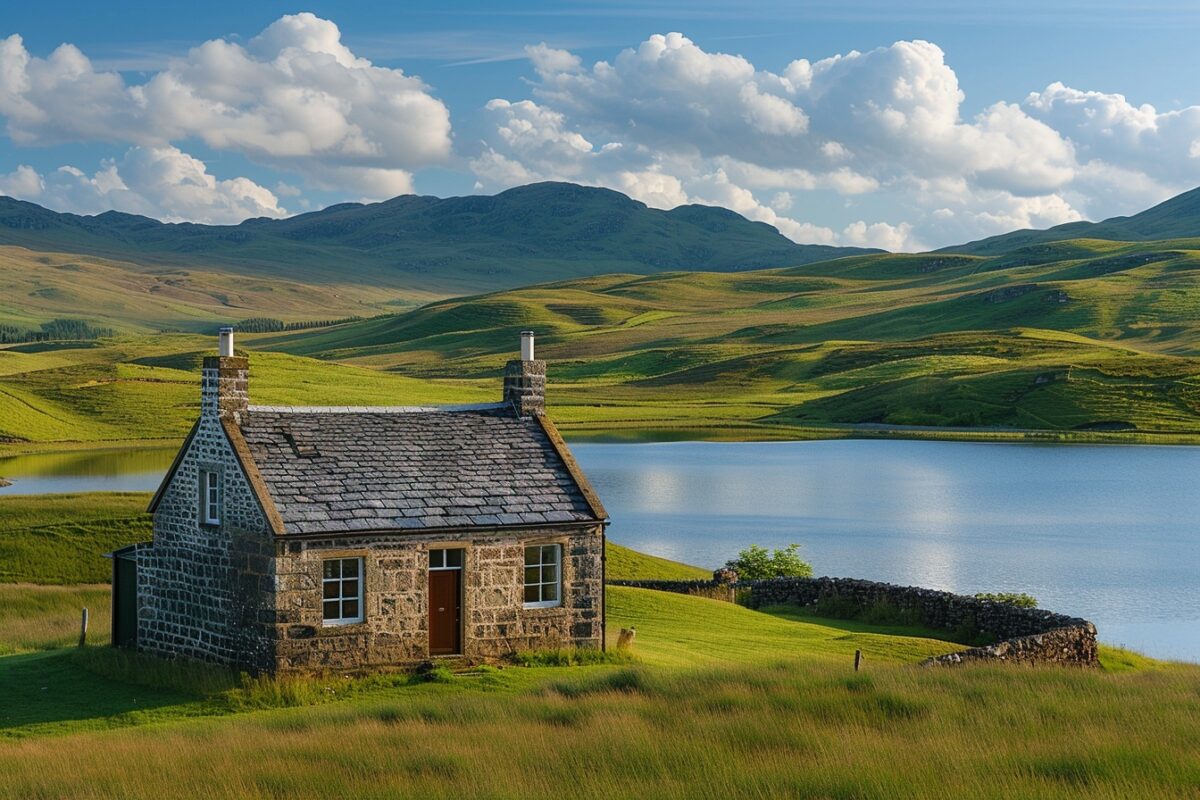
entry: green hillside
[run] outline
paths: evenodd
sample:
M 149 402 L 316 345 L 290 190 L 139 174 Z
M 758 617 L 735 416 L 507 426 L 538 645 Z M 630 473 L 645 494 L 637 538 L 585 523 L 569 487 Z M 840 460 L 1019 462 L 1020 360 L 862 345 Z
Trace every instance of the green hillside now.
M 867 250 L 794 244 L 772 227 L 718 207 L 686 206 L 667 211 L 654 210 L 615 191 L 563 183 L 543 183 L 515 188 L 494 196 L 473 196 L 443 199 L 410 195 L 375 204 L 349 203 L 281 220 L 252 219 L 235 226 L 162 223 L 148 218 L 113 212 L 88 217 L 57 213 L 31 203 L 0 197 L 0 245 L 127 262 L 179 277 L 194 269 L 207 279 L 214 271 L 246 283 L 250 278 L 310 283 L 319 292 L 342 292 L 342 286 L 377 300 L 385 289 L 393 297 L 443 296 L 609 272 L 651 273 L 682 269 L 726 271 L 801 264 Z
M 1136 244 L 1081 239 L 989 258 L 935 254 L 860 256 L 789 269 L 730 274 L 704 273 L 604 276 L 440 302 L 410 312 L 316 331 L 258 337 L 252 346 L 429 378 L 495 376 L 512 353 L 518 330 L 539 332 L 539 353 L 552 363 L 550 400 L 555 416 L 574 432 L 671 431 L 706 436 L 798 436 L 806 426 L 853 425 L 957 427 L 1194 435 L 1200 426 L 1200 240 L 1182 240 Z
M 1034 436 L 1020 431 L 1047 431 L 1084 440 L 1192 440 L 1200 431 L 1200 244 L 1186 240 L 1135 244 L 1080 240 L 990 259 L 932 254 L 859 256 L 797 268 L 733 273 L 668 273 L 652 276 L 608 275 L 436 302 L 412 311 L 305 331 L 240 336 L 241 346 L 252 351 L 252 398 L 263 403 L 383 405 L 483 401 L 499 398 L 502 364 L 513 355 L 520 329 L 537 330 L 539 354 L 551 362 L 549 405 L 556 420 L 571 436 L 727 438 L 789 438 L 849 435 L 919 435 L 904 426 L 975 429 L 953 436 Z M 213 344 L 210 336 L 162 334 L 79 342 L 37 343 L 0 348 L 0 439 L 18 450 L 27 444 L 180 438 L 197 411 L 199 358 Z

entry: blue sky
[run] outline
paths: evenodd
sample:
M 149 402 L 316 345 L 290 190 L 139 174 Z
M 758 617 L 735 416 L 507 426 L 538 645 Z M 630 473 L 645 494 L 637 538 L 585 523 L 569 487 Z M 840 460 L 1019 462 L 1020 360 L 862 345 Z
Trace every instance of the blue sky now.
M 0 27 L 0 175 L 0 191 L 64 210 L 92 213 L 112 207 L 167 219 L 231 223 L 247 216 L 296 213 L 343 200 L 372 200 L 410 191 L 440 195 L 493 192 L 530 180 L 562 179 L 617 188 L 660 208 L 687 202 L 720 204 L 775 225 L 793 239 L 911 249 L 942 245 L 1009 229 L 1130 213 L 1200 183 L 1200 87 L 1196 83 L 1200 4 L 1075 2 L 957 3 L 814 2 L 470 3 L 67 3 L 50 1 L 6 7 Z

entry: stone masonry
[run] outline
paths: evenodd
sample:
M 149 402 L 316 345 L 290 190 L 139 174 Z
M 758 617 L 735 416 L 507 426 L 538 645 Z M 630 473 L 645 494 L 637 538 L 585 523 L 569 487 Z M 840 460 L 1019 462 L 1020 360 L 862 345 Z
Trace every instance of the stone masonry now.
M 545 403 L 546 363 L 542 360 L 512 360 L 507 363 L 504 371 L 503 394 L 504 401 L 513 405 L 519 415 L 524 416 L 544 413 Z
M 270 622 L 273 617 L 272 585 L 274 546 L 262 512 L 248 484 L 218 418 L 205 414 L 198 422 L 175 471 L 154 512 L 154 537 L 152 546 L 137 550 L 138 586 L 138 649 L 230 664 L 256 670 L 270 667 L 274 659 Z M 200 525 L 200 473 L 203 468 L 218 472 L 224 507 L 220 526 Z
M 281 543 L 277 562 L 277 667 L 280 672 L 359 671 L 384 666 L 410 664 L 428 659 L 428 551 L 432 548 L 464 548 L 462 657 L 471 662 L 502 659 L 518 651 L 562 646 L 603 647 L 603 530 L 599 524 L 568 530 L 502 531 L 362 536 L 351 540 L 335 537 Z M 364 557 L 364 622 L 324 628 L 321 617 L 321 571 L 324 558 Z M 524 608 L 522 594 L 525 545 L 561 543 L 563 556 L 563 605 L 551 608 Z

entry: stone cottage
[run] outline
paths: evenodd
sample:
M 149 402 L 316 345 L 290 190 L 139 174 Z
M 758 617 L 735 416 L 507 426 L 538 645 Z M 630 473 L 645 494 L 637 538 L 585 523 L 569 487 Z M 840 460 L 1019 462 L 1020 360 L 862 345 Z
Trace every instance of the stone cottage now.
M 442 407 L 280 407 L 249 404 L 249 359 L 234 354 L 232 329 L 222 329 L 218 356 L 203 358 L 200 414 L 151 503 L 153 541 L 114 552 L 114 643 L 150 653 L 196 658 L 263 672 L 358 671 L 454 655 L 470 661 L 504 658 L 520 650 L 569 645 L 603 649 L 605 510 L 544 410 L 545 362 L 534 358 L 532 333 L 522 333 L 521 358 L 506 365 L 501 403 Z

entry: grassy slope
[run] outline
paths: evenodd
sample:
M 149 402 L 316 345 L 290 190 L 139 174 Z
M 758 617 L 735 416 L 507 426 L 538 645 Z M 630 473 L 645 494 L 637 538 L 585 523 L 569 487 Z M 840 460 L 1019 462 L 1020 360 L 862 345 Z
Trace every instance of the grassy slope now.
M 704 580 L 711 579 L 713 572 L 701 568 L 642 553 L 609 541 L 606 546 L 606 577 L 610 580 Z
M 220 272 L 200 264 L 187 267 L 149 265 L 70 253 L 40 252 L 18 247 L 0 246 L 0 323 L 31 329 L 54 318 L 85 318 L 99 326 L 126 333 L 143 333 L 166 329 L 212 331 L 217 325 L 265 315 L 289 321 L 306 321 L 355 316 L 371 316 L 434 298 L 441 294 L 350 283 L 304 283 L 295 278 L 281 277 L 270 279 Z
M 208 336 L 162 335 L 92 343 L 69 343 L 16 346 L 0 350 L 0 442 L 97 442 L 155 438 L 182 439 L 198 413 L 200 359 L 212 344 Z M 492 379 L 431 381 L 356 367 L 349 367 L 281 354 L 254 355 L 251 370 L 253 401 L 265 404 L 333 405 L 399 405 L 490 401 L 500 397 L 499 375 Z
M 87 493 L 54 495 L 8 496 L 0 498 L 0 584 L 15 582 L 64 585 L 108 582 L 112 566 L 104 554 L 130 543 L 149 540 L 151 536 L 150 518 L 144 513 L 149 497 L 146 493 Z

